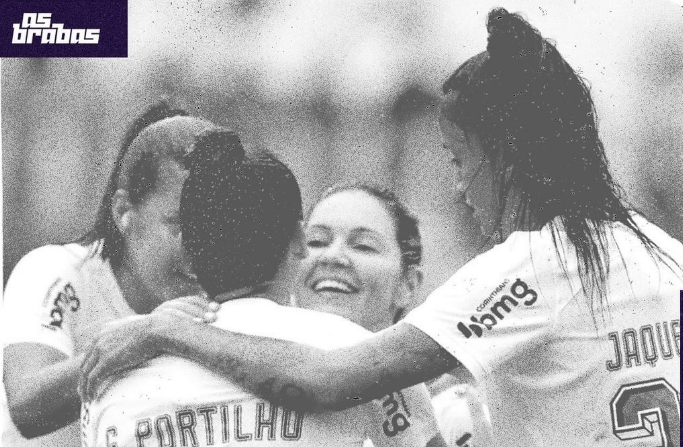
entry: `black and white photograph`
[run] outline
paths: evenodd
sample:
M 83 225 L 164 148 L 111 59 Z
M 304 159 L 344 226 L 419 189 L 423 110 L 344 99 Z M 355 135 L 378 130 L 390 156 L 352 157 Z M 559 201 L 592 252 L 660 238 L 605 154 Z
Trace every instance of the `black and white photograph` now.
M 680 307 L 683 302 L 683 0 L 271 0 L 5 0 L 0 7 L 0 92 L 3 296 L 0 317 L 2 372 L 0 447 L 164 447 L 197 446 L 403 447 L 568 446 L 643 447 L 680 446 Z

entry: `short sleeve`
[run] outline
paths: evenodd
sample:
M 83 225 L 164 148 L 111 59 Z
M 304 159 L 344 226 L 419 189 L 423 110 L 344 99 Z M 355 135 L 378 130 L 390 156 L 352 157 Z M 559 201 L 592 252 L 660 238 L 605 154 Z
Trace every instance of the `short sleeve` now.
M 70 356 L 73 351 L 73 345 L 67 324 L 63 324 L 65 313 L 79 304 L 74 291 L 74 285 L 76 273 L 74 267 L 74 255 L 60 246 L 44 246 L 30 252 L 21 259 L 9 277 L 4 293 L 3 304 L 3 346 L 19 343 L 36 343 L 50 346 Z
M 427 334 L 465 366 L 479 380 L 483 380 L 485 376 L 498 366 L 527 349 L 532 344 L 542 342 L 555 319 L 555 301 L 552 296 L 542 295 L 538 282 L 545 265 L 551 261 L 551 252 L 539 254 L 533 263 L 528 244 L 516 243 L 499 246 L 472 260 L 427 298 L 425 302 L 408 314 L 400 324 L 411 324 Z
M 367 434 L 375 447 L 392 446 L 424 446 L 439 433 L 428 391 L 424 385 L 418 385 L 400 391 L 394 392 L 380 399 L 370 402 L 368 411 L 372 411 L 371 418 L 372 422 Z

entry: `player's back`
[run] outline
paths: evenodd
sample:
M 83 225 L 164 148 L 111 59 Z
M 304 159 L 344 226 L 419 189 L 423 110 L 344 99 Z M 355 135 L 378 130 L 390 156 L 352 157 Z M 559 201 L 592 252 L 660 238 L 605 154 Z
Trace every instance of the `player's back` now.
M 375 445 L 424 445 L 437 433 L 425 387 L 415 387 L 388 396 L 381 402 L 374 401 L 345 411 L 313 414 L 304 414 L 272 405 L 266 401 L 246 392 L 226 379 L 192 362 L 177 357 L 163 356 L 149 362 L 145 367 L 125 374 L 109 387 L 100 400 L 84 407 L 84 435 L 89 446 L 132 445 L 152 447 L 170 445 L 228 445 L 239 442 L 255 445 L 342 446 L 361 446 L 365 438 L 375 435 L 383 437 Z M 351 345 L 369 336 L 367 331 L 340 317 L 308 310 L 283 307 L 265 299 L 247 298 L 223 303 L 215 324 L 222 329 L 284 339 L 328 349 Z
M 504 410 L 492 412 L 492 423 L 499 441 L 514 445 L 599 445 L 603 446 L 680 445 L 680 321 L 678 295 L 683 283 L 680 271 L 673 264 L 671 269 L 654 260 L 631 232 L 620 225 L 614 227 L 614 240 L 610 240 L 610 266 L 605 310 L 592 315 L 585 296 L 581 293 L 574 260 L 568 258 L 568 273 L 572 278 L 570 289 L 562 271 L 554 277 L 544 277 L 545 267 L 537 270 L 539 281 L 539 299 L 557 302 L 553 326 L 543 341 L 499 364 L 487 388 L 491 406 L 505 398 Z M 656 227 L 639 218 L 638 223 L 648 236 L 679 263 L 683 263 L 683 246 Z

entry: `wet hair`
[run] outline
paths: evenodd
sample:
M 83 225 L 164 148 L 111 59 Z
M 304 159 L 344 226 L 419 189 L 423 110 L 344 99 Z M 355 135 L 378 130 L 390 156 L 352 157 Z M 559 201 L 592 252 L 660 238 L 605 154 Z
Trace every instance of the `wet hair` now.
M 403 268 L 417 267 L 421 264 L 422 256 L 422 246 L 418 220 L 398 198 L 393 192 L 385 188 L 367 183 L 361 182 L 356 182 L 352 183 L 343 183 L 334 185 L 326 190 L 322 195 L 318 201 L 313 204 L 308 214 L 309 218 L 315 207 L 327 198 L 336 194 L 347 191 L 361 191 L 380 201 L 384 206 L 388 213 L 392 218 L 396 228 L 396 239 L 400 248 Z
M 605 284 L 609 265 L 605 222 L 620 222 L 632 231 L 651 253 L 659 249 L 637 226 L 622 198 L 620 189 L 610 174 L 602 142 L 599 138 L 594 105 L 588 87 L 559 53 L 555 46 L 519 15 L 500 8 L 490 11 L 487 21 L 488 41 L 487 50 L 467 60 L 443 84 L 445 117 L 462 129 L 466 135 L 476 135 L 482 143 L 485 155 L 493 162 L 499 209 L 495 226 L 500 230 L 507 197 L 514 187 L 522 195 L 517 215 L 517 226 L 522 227 L 525 223 L 550 224 L 555 245 L 559 256 L 557 219 L 575 248 L 582 287 L 592 311 L 604 309 L 607 302 Z
M 301 196 L 298 184 L 292 172 L 272 154 L 263 152 L 252 155 L 246 154 L 237 134 L 226 129 L 208 131 L 198 139 L 191 154 L 186 157 L 186 166 L 190 171 L 182 192 L 180 215 L 183 244 L 191 259 L 200 284 L 210 296 L 249 286 L 257 286 L 273 279 L 288 250 L 289 244 L 302 218 Z
M 96 216 L 96 220 L 91 230 L 76 241 L 82 245 L 94 245 L 93 253 L 110 260 L 113 267 L 120 267 L 125 251 L 125 241 L 114 221 L 112 213 L 112 201 L 117 189 L 127 190 L 132 204 L 139 204 L 155 187 L 159 174 L 159 169 L 163 160 L 169 159 L 182 163 L 183 158 L 192 146 L 195 136 L 213 125 L 207 121 L 190 117 L 185 110 L 172 108 L 163 100 L 152 105 L 130 124 L 125 134 Z

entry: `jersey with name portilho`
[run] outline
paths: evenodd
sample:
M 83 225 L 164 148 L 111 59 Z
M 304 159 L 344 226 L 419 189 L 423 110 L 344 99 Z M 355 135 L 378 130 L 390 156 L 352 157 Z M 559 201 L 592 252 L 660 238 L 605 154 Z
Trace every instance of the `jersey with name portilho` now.
M 406 317 L 404 324 L 412 324 L 431 337 L 456 358 L 485 385 L 493 429 L 499 445 L 522 446 L 595 446 L 680 445 L 680 318 L 679 295 L 683 285 L 683 245 L 640 216 L 633 216 L 644 233 L 672 258 L 652 256 L 634 234 L 622 224 L 612 224 L 607 236 L 609 270 L 606 288 L 607 301 L 602 311 L 593 309 L 582 291 L 575 251 L 558 221 L 555 239 L 548 225 L 539 231 L 513 233 L 505 241 L 469 262 Z
M 216 445 L 283 446 L 361 446 L 368 437 L 375 446 L 424 446 L 438 431 L 426 388 L 422 385 L 389 394 L 383 398 L 341 412 L 303 413 L 272 405 L 267 401 L 247 392 L 227 379 L 189 360 L 171 356 L 161 356 L 149 362 L 143 367 L 119 376 L 97 400 L 83 406 L 84 445 L 91 447 L 127 446 L 154 447 L 173 445 L 209 446 Z M 349 346 L 372 335 L 369 331 L 341 317 L 311 310 L 281 306 L 265 298 L 242 298 L 222 303 L 215 326 L 226 330 L 287 340 L 327 349 Z

